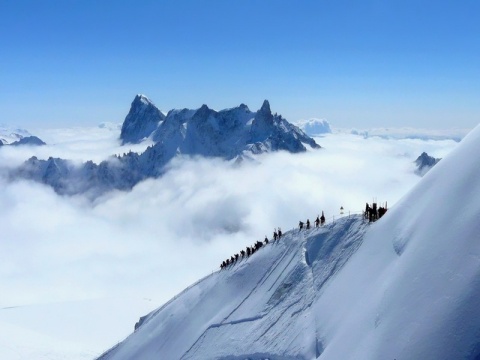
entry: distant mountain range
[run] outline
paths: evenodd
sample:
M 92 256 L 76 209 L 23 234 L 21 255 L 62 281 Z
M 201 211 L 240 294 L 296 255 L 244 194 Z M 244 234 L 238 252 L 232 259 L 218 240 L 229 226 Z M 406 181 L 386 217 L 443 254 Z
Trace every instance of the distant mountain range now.
M 240 155 L 244 152 L 259 153 L 272 151 L 285 150 L 295 153 L 306 151 L 305 145 L 315 148 L 319 148 L 315 141 L 298 128 L 287 121 L 280 115 L 272 114 L 269 102 L 265 100 L 260 110 L 253 112 L 244 104 L 234 108 L 219 111 L 211 110 L 206 104 L 195 110 L 186 109 L 169 111 L 165 116 L 145 95 L 137 95 L 133 101 L 129 112 L 122 126 L 120 137 L 122 144 L 131 143 L 138 143 L 147 138 L 151 138 L 156 143 L 162 143 L 168 148 L 183 154 L 195 155 L 214 156 L 230 159 Z
M 319 145 L 301 130 L 287 121 L 280 115 L 272 114 L 269 102 L 265 100 L 260 110 L 252 112 L 244 103 L 237 107 L 220 111 L 211 110 L 206 104 L 195 110 L 186 109 L 169 111 L 165 116 L 145 95 L 137 95 L 134 99 L 122 127 L 120 137 L 122 144 L 138 143 L 148 138 L 155 143 L 141 154 L 129 152 L 121 156 L 115 156 L 98 164 L 89 161 L 80 165 L 64 159 L 51 157 L 47 160 L 41 160 L 35 157 L 30 158 L 19 168 L 11 172 L 11 178 L 26 178 L 52 186 L 57 193 L 70 195 L 84 193 L 93 198 L 112 189 L 128 190 L 144 179 L 161 176 L 165 171 L 165 165 L 174 157 L 182 155 L 193 156 L 218 157 L 230 161 L 237 161 L 263 153 L 283 150 L 293 153 L 305 152 L 307 148 L 318 149 Z
M 27 130 L 18 128 L 11 128 L 0 124 L 0 146 L 7 145 L 19 146 L 20 145 L 32 145 L 36 146 L 45 145 L 43 141 L 37 137 L 30 134 Z

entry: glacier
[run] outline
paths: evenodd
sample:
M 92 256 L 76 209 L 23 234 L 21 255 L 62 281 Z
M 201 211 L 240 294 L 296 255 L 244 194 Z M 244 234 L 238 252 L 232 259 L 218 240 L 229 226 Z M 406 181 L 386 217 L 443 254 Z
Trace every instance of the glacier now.
M 301 231 L 294 229 L 288 232 L 278 242 L 268 244 L 251 256 L 230 267 L 203 278 L 139 321 L 134 332 L 125 340 L 102 355 L 99 359 L 272 359 L 276 360 L 307 359 L 480 359 L 480 221 L 480 165 L 480 126 L 476 127 L 454 150 L 432 169 L 381 219 L 373 224 L 367 223 L 361 215 L 352 215 L 330 222 L 324 227 Z

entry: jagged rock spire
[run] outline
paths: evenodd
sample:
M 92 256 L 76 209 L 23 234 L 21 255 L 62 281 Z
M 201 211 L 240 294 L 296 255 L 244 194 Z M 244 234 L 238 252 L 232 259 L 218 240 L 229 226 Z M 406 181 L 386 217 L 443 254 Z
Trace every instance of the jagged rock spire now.
M 262 113 L 266 113 L 271 114 L 271 112 L 270 105 L 268 100 L 264 100 L 264 101 L 260 110 L 258 111 Z
M 166 118 L 163 114 L 145 95 L 137 94 L 132 102 L 130 110 L 126 117 L 122 126 L 120 138 L 123 144 L 128 143 L 137 143 L 149 136 L 156 130 L 160 122 Z

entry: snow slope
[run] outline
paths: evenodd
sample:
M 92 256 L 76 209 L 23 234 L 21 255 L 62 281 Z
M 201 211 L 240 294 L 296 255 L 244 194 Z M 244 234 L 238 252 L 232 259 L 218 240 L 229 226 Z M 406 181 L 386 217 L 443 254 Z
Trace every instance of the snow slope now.
M 313 357 L 323 349 L 322 341 L 316 338 L 316 326 L 312 305 L 319 290 L 338 271 L 360 244 L 367 225 L 361 216 L 352 216 L 323 227 L 299 233 L 296 229 L 289 232 L 275 243 L 265 246 L 248 258 L 238 262 L 233 266 L 204 278 L 158 310 L 145 317 L 140 327 L 123 343 L 105 355 L 100 359 L 154 359 L 161 355 L 162 359 L 208 359 L 228 357 L 233 358 L 295 358 L 304 354 Z
M 440 162 L 368 233 L 360 250 L 327 289 L 316 305 L 316 313 L 324 324 L 319 330 L 328 345 L 322 358 L 329 359 L 341 358 L 346 359 L 477 359 L 480 355 L 480 246 L 480 127 L 476 127 L 453 151 Z
M 463 139 L 459 146 L 438 164 L 393 208 L 377 223 L 368 226 L 360 216 L 346 217 L 323 228 L 300 232 L 293 230 L 277 243 L 268 245 L 252 256 L 229 269 L 217 272 L 203 279 L 142 320 L 137 330 L 123 342 L 103 355 L 100 359 L 316 359 L 480 359 L 480 180 L 480 126 Z

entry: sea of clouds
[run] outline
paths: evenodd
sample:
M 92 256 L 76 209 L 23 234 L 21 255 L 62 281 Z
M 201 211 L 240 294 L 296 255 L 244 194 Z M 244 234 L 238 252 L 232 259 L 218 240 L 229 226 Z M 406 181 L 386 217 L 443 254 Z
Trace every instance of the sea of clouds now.
M 348 212 L 358 212 L 374 199 L 391 207 L 419 181 L 413 161 L 424 151 L 435 157 L 443 157 L 458 144 L 453 140 L 439 140 L 362 136 L 344 132 L 335 132 L 315 139 L 322 149 L 294 155 L 283 152 L 263 155 L 252 162 L 247 161 L 239 166 L 218 159 L 184 158 L 174 160 L 165 176 L 140 183 L 132 191 L 108 193 L 92 202 L 80 196 L 62 197 L 45 185 L 22 180 L 10 182 L 2 177 L 0 191 L 0 322 L 7 320 L 5 308 L 46 304 L 93 304 L 99 299 L 132 299 L 125 323 L 112 325 L 113 314 L 108 314 L 103 305 L 82 306 L 84 317 L 98 317 L 98 308 L 102 309 L 103 319 L 97 319 L 92 336 L 73 334 L 64 340 L 85 339 L 84 343 L 96 351 L 104 350 L 132 330 L 136 318 L 159 306 L 196 281 L 218 269 L 220 262 L 266 236 L 270 238 L 274 229 L 280 226 L 284 232 L 296 227 L 299 221 L 312 220 L 323 211 L 330 221 L 339 216 L 341 205 Z M 59 157 L 80 161 L 93 160 L 98 162 L 113 154 L 144 150 L 148 144 L 121 147 L 118 141 L 119 131 L 117 125 L 92 128 L 48 130 L 34 132 L 49 145 L 41 147 L 0 147 L 0 165 L 4 169 L 16 166 L 34 154 L 38 158 Z M 63 320 L 60 316 L 53 322 L 61 329 Z M 14 322 L 14 317 L 10 311 L 7 321 Z M 50 330 L 57 337 L 62 330 Z M 108 338 L 93 335 L 110 333 Z

